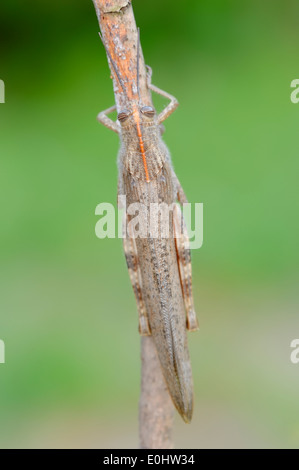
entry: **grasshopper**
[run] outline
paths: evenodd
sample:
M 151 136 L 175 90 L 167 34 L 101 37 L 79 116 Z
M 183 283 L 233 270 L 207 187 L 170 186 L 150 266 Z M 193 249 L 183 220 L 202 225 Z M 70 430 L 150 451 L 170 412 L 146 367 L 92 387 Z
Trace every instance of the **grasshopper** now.
M 191 422 L 193 407 L 193 385 L 186 330 L 194 331 L 199 329 L 193 302 L 191 264 L 188 235 L 182 217 L 180 207 L 174 202 L 187 203 L 187 199 L 172 166 L 170 154 L 162 138 L 162 123 L 179 105 L 175 97 L 153 85 L 151 81 L 152 71 L 147 65 L 147 85 L 150 90 L 161 95 L 171 101 L 158 115 L 153 106 L 148 106 L 141 102 L 139 92 L 135 100 L 127 97 L 125 107 L 118 111 L 116 122 L 107 117 L 109 113 L 116 111 L 115 105 L 98 114 L 97 120 L 119 135 L 121 143 L 118 159 L 118 196 L 126 196 L 127 204 L 142 203 L 150 211 L 151 205 L 165 203 L 172 208 L 171 215 L 168 220 L 169 226 L 169 237 L 163 237 L 160 230 L 156 236 L 136 237 L 129 228 L 130 216 L 127 211 L 125 216 L 128 228 L 123 241 L 125 255 L 131 282 L 136 299 L 139 318 L 139 334 L 144 335 L 152 335 L 164 376 L 172 401 L 185 422 Z M 106 51 L 125 96 L 127 96 L 124 84 L 116 65 L 113 61 L 109 52 L 105 46 Z M 139 33 L 138 31 L 137 54 L 137 89 L 139 77 Z

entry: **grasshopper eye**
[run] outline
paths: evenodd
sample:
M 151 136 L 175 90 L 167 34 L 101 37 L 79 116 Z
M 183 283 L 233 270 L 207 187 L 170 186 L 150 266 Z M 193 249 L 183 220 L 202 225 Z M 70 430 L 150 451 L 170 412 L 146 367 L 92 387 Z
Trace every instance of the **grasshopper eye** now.
M 124 122 L 130 115 L 130 112 L 128 110 L 124 110 L 120 112 L 117 117 L 120 122 Z
M 153 117 L 155 113 L 155 111 L 153 107 L 147 106 L 145 106 L 140 109 L 141 113 L 149 117 Z

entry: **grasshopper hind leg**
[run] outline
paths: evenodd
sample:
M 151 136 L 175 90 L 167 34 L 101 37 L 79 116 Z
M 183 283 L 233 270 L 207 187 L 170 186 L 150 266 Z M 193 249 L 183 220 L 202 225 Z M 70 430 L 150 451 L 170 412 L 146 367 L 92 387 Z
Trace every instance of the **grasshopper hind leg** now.
M 144 299 L 143 298 L 142 281 L 138 258 L 137 250 L 135 240 L 132 234 L 127 234 L 126 232 L 126 236 L 123 240 L 123 243 L 126 260 L 130 278 L 133 289 L 136 299 L 139 317 L 139 331 L 140 335 L 145 336 L 151 335 Z M 129 218 L 125 214 L 123 221 L 123 224 Z
M 189 244 L 189 239 L 187 231 L 180 208 L 176 204 L 174 207 L 173 217 L 175 236 L 175 240 L 180 277 L 182 290 L 186 313 L 186 317 L 187 329 L 190 331 L 195 331 L 199 329 L 198 323 L 194 307 L 192 288 L 192 277 L 191 258 Z

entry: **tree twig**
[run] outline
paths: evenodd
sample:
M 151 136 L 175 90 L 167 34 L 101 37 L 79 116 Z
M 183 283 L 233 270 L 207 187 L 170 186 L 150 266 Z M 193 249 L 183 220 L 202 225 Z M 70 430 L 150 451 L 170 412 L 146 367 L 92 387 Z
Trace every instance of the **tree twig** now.
M 117 110 L 121 111 L 123 105 L 136 94 L 137 86 L 137 30 L 131 2 L 126 0 L 93 0 L 99 22 L 113 80 L 114 92 Z M 139 405 L 139 444 L 141 448 L 156 449 L 173 448 L 172 433 L 174 408 L 165 383 L 152 337 L 141 337 L 141 393 Z M 139 61 L 139 80 L 140 98 L 145 105 L 151 105 L 151 95 L 146 82 L 146 70 L 143 56 L 141 51 Z M 109 56 L 111 57 L 123 82 L 125 90 L 121 86 L 115 70 L 112 65 Z

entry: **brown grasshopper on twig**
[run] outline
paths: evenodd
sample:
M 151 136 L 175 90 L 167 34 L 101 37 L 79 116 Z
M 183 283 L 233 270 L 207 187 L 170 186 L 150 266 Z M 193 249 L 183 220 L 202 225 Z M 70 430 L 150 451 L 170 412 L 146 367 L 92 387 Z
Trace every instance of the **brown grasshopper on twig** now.
M 199 329 L 193 303 L 190 254 L 188 234 L 182 220 L 180 208 L 175 202 L 186 203 L 187 199 L 173 169 L 169 152 L 161 137 L 162 122 L 177 108 L 178 102 L 173 96 L 151 84 L 151 70 L 148 66 L 148 88 L 171 101 L 158 116 L 153 106 L 146 106 L 140 101 L 138 85 L 139 75 L 138 69 L 140 44 L 138 33 L 137 50 L 137 88 L 136 99 L 129 99 L 120 74 L 107 49 L 106 51 L 120 85 L 126 97 L 126 105 L 118 114 L 116 123 L 106 115 L 116 110 L 114 106 L 99 113 L 98 120 L 120 136 L 121 144 L 118 159 L 119 172 L 118 195 L 125 196 L 128 205 L 139 203 L 146 208 L 147 215 L 151 213 L 151 206 L 163 203 L 171 207 L 171 215 L 167 220 L 168 236 L 163 236 L 160 217 L 155 217 L 154 224 L 157 232 L 154 236 L 151 229 L 145 237 L 135 236 L 130 225 L 131 218 L 128 211 L 125 216 L 128 228 L 124 241 L 124 249 L 131 282 L 135 293 L 139 316 L 139 331 L 141 335 L 152 335 L 166 382 L 175 407 L 187 423 L 191 421 L 193 406 L 193 381 L 187 341 L 186 329 L 193 331 Z

